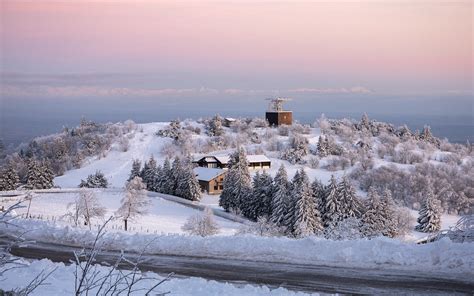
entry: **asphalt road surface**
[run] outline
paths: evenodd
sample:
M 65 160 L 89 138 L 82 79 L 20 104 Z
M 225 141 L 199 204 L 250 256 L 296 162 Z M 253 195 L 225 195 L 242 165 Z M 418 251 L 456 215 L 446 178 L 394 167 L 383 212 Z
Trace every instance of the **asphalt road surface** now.
M 150 271 L 162 274 L 175 273 L 177 277 L 199 277 L 207 279 L 238 284 L 252 284 L 267 285 L 271 287 L 283 287 L 288 289 L 309 292 L 318 292 L 350 294 L 408 294 L 412 295 L 457 294 L 474 295 L 474 279 L 467 276 L 461 276 L 455 277 L 448 274 L 393 270 L 385 268 L 357 268 L 335 267 L 318 265 L 292 264 L 273 262 L 259 262 L 234 259 L 210 258 L 153 254 L 143 256 L 139 265 L 142 271 Z M 73 251 L 79 251 L 80 248 L 55 244 L 35 242 L 16 247 L 11 250 L 12 254 L 21 257 L 36 259 L 47 258 L 56 262 L 70 262 L 73 258 Z M 115 263 L 119 252 L 103 251 L 97 257 L 97 262 Z M 132 261 L 137 258 L 138 254 L 129 253 L 125 256 Z M 128 267 L 124 265 L 124 269 Z

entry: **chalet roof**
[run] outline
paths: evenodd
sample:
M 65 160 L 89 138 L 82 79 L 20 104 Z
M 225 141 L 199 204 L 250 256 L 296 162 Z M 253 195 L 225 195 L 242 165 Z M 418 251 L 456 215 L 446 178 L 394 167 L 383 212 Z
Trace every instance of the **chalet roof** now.
M 196 175 L 198 180 L 203 181 L 210 181 L 226 172 L 224 171 L 226 170 L 214 168 L 196 167 L 195 169 L 194 167 L 194 172 Z
M 194 161 L 198 161 L 202 159 L 207 162 L 215 162 L 216 158 L 221 164 L 228 164 L 230 159 L 230 155 L 219 155 L 221 156 L 207 155 L 209 156 L 200 157 Z M 272 162 L 269 158 L 262 154 L 258 154 L 260 155 L 247 155 L 247 159 L 249 163 Z

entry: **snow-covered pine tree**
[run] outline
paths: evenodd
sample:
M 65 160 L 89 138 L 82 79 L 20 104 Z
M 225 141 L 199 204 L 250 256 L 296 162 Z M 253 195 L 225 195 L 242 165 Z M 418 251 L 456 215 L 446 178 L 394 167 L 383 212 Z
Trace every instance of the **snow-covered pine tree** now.
M 356 195 L 355 189 L 349 179 L 344 175 L 341 181 L 338 185 L 337 188 L 338 199 L 341 203 L 341 210 L 342 218 L 345 219 L 351 217 L 360 218 L 361 216 L 362 205 Z
M 192 161 L 190 157 L 186 157 L 181 163 L 181 172 L 179 177 L 176 191 L 176 195 L 189 200 L 194 201 L 199 201 L 201 198 L 201 188 L 194 172 L 193 167 Z
M 251 220 L 256 221 L 258 216 L 256 212 L 258 209 L 260 202 L 259 197 L 255 195 L 259 193 L 260 183 L 261 181 L 260 174 L 261 173 L 257 171 L 255 175 L 253 176 L 252 181 L 252 187 L 250 191 L 246 195 L 241 198 L 239 207 L 241 214 Z
M 126 189 L 125 194 L 121 201 L 121 205 L 116 214 L 123 219 L 124 223 L 124 230 L 127 231 L 128 229 L 128 221 L 147 212 L 150 202 L 149 198 L 146 193 L 146 185 L 142 181 L 141 177 L 136 177 L 126 184 Z
M 157 165 L 156 170 L 155 168 L 154 178 L 153 178 L 151 191 L 158 192 L 162 192 L 162 181 L 163 167 L 162 169 L 161 165 Z
M 322 137 L 323 136 L 319 136 L 317 146 L 317 150 L 320 157 L 324 157 L 328 155 L 327 146 L 326 148 L 326 143 Z
M 288 198 L 287 211 L 284 217 L 282 227 L 283 225 L 286 229 L 288 234 L 293 234 L 294 230 L 295 220 L 295 212 L 297 199 L 295 193 L 295 188 L 300 186 L 299 182 L 301 182 L 300 173 L 298 169 L 293 177 L 288 189 Z
M 12 164 L 9 164 L 7 168 L 4 170 L 0 176 L 0 191 L 15 190 L 20 182 L 19 177 Z
M 368 115 L 365 112 L 362 117 L 359 126 L 361 131 L 362 130 L 370 130 L 370 123 Z
M 439 231 L 441 227 L 441 212 L 440 208 L 439 201 L 435 199 L 431 186 L 429 186 L 426 193 L 426 197 L 422 206 L 419 212 L 419 216 L 417 220 L 418 224 L 415 229 L 421 232 L 432 232 Z
M 385 230 L 386 224 L 385 218 L 382 213 L 383 209 L 383 205 L 377 192 L 371 188 L 368 193 L 368 208 L 362 216 L 361 221 L 361 225 L 360 229 L 362 234 L 367 237 L 372 237 L 381 236 Z
M 385 223 L 384 229 L 382 233 L 384 236 L 393 237 L 397 236 L 399 232 L 397 224 L 397 218 L 395 204 L 394 204 L 391 192 L 389 189 L 385 189 L 382 195 L 381 202 L 382 207 L 381 212 L 383 218 Z
M 140 175 L 148 190 L 152 190 L 153 186 L 153 183 L 156 177 L 155 175 L 156 173 L 156 169 L 157 165 L 156 161 L 152 155 L 149 160 L 145 163 Z
M 251 194 L 247 195 L 247 196 L 242 203 L 241 206 L 242 213 L 252 220 L 256 221 L 258 217 L 266 216 L 270 216 L 271 206 L 272 180 L 271 176 L 264 172 L 261 175 L 258 171 L 253 178 L 253 186 Z
M 159 192 L 163 193 L 168 194 L 173 194 L 174 186 L 173 174 L 170 161 L 168 157 L 166 157 L 164 161 L 162 172 L 160 179 L 161 186 L 160 187 L 161 191 Z
M 311 184 L 313 195 L 317 209 L 321 215 L 322 218 L 324 216 L 325 208 L 325 188 L 321 181 L 317 179 L 315 179 Z
M 342 214 L 342 207 L 341 202 L 338 198 L 338 191 L 336 178 L 332 175 L 329 183 L 325 191 L 323 220 L 324 226 L 327 227 L 335 221 L 339 220 Z
M 222 119 L 218 114 L 213 117 L 206 122 L 206 132 L 208 136 L 212 137 L 217 136 L 221 136 L 224 134 L 224 130 L 222 124 Z
M 241 210 L 241 202 L 251 191 L 251 179 L 248 167 L 248 162 L 245 150 L 240 146 L 235 152 L 231 154 L 229 162 L 229 168 L 224 178 L 223 185 L 223 190 L 220 196 L 219 205 L 223 207 L 228 212 L 232 210 Z
M 27 183 L 26 188 L 31 189 L 48 189 L 53 187 L 53 183 L 54 175 L 46 162 L 39 163 L 36 160 L 30 159 L 28 163 L 27 179 Z
M 179 179 L 181 178 L 183 170 L 182 169 L 182 164 L 180 158 L 176 156 L 172 164 L 171 171 L 170 182 L 172 182 L 170 187 L 172 191 L 168 194 L 175 195 L 176 195 L 178 186 Z
M 279 226 L 284 225 L 285 216 L 288 210 L 289 196 L 289 183 L 287 173 L 285 168 L 282 163 L 274 179 L 273 186 L 272 208 L 271 221 L 275 224 Z
M 323 228 L 320 214 L 318 210 L 314 199 L 310 182 L 308 177 L 304 170 L 301 169 L 298 181 L 294 183 L 293 194 L 296 200 L 294 211 L 294 217 L 293 232 L 296 237 L 304 237 L 310 235 L 318 234 L 322 232 Z
M 133 162 L 131 172 L 129 177 L 127 181 L 129 181 L 138 176 L 140 176 L 141 172 L 141 164 L 140 160 L 136 159 Z

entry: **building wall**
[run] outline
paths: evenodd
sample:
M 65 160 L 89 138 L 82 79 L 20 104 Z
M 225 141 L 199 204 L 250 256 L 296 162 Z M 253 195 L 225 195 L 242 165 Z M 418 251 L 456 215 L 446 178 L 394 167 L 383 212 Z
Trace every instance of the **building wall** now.
M 223 181 L 224 175 L 221 175 L 216 178 L 209 181 L 205 181 L 199 180 L 199 183 L 201 187 L 201 190 L 207 192 L 207 193 L 212 195 L 221 193 L 223 189 Z
M 284 124 L 289 125 L 293 124 L 292 123 L 292 111 L 283 111 L 279 112 L 266 112 L 266 120 L 269 122 L 270 126 L 276 126 Z

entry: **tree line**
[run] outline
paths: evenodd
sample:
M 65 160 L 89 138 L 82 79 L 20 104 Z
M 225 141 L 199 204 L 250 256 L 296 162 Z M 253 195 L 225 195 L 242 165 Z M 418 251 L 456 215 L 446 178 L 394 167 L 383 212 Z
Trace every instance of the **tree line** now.
M 284 165 L 280 167 L 274 179 L 266 172 L 256 173 L 252 180 L 249 172 L 245 150 L 240 148 L 230 156 L 230 167 L 224 178 L 223 185 L 224 189 L 220 197 L 219 203 L 226 211 L 240 214 L 254 221 L 262 221 L 262 218 L 282 230 L 287 236 L 302 237 L 310 235 L 324 235 L 330 237 L 332 233 L 352 224 L 361 236 L 368 237 L 382 236 L 394 237 L 407 231 L 408 224 L 402 220 L 409 220 L 410 214 L 403 211 L 393 203 L 390 191 L 386 190 L 381 196 L 374 190 L 369 190 L 368 197 L 364 202 L 358 198 L 354 187 L 345 175 L 339 182 L 333 175 L 328 184 L 324 185 L 318 180 L 310 181 L 308 176 L 303 169 L 297 171 L 292 180 L 288 180 L 288 176 Z M 427 232 L 439 230 L 439 209 L 429 194 L 420 213 L 418 230 Z

